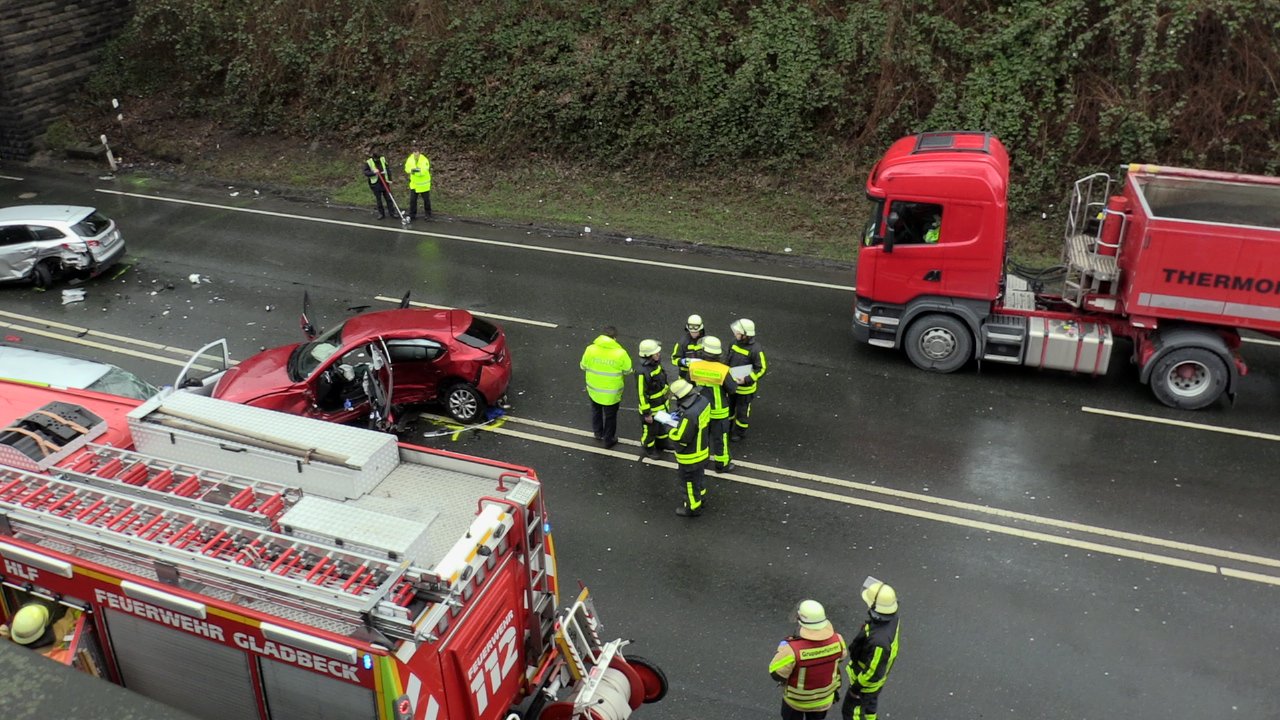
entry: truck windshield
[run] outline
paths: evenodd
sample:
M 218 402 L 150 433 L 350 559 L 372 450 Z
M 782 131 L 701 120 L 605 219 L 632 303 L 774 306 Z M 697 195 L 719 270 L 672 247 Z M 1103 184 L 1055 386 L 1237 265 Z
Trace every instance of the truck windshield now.
M 870 246 L 874 244 L 881 235 L 879 228 L 883 216 L 884 204 L 884 199 L 869 198 L 872 202 L 872 207 L 870 216 L 865 226 L 862 241 L 864 246 Z

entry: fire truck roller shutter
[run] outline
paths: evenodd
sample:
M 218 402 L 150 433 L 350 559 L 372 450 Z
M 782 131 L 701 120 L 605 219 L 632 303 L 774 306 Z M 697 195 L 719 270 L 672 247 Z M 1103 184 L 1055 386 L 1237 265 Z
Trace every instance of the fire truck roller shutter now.
M 250 659 L 244 652 L 121 611 L 105 610 L 107 629 L 124 687 L 198 717 L 213 720 L 248 719 L 259 717 L 250 672 Z
M 264 692 L 271 720 L 353 720 L 378 717 L 374 694 L 370 689 L 268 658 L 260 658 Z

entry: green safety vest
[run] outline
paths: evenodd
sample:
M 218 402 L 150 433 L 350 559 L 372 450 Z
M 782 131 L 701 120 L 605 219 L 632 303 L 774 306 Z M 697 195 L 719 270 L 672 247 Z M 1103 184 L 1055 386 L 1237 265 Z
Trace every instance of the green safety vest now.
M 404 170 L 409 179 L 410 188 L 415 192 L 423 193 L 431 191 L 431 181 L 430 162 L 426 155 L 416 152 L 409 155 L 405 163 Z
M 621 402 L 625 383 L 624 376 L 632 371 L 632 363 L 629 355 L 614 338 L 601 334 L 585 350 L 580 363 L 580 368 L 585 371 L 586 389 L 593 402 L 603 405 L 615 405 Z

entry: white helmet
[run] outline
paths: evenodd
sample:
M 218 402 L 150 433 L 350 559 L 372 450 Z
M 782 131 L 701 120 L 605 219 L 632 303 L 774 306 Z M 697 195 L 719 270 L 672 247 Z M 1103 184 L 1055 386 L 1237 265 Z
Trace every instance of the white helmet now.
M 720 355 L 723 351 L 722 343 L 721 340 L 713 336 L 705 336 L 702 341 L 702 347 L 704 352 L 714 355 Z
M 692 314 L 687 318 L 686 327 L 691 332 L 701 331 L 704 327 L 702 317 L 697 314 Z
M 797 609 L 797 619 L 801 626 L 812 629 L 818 629 L 828 624 L 824 607 L 818 601 L 807 599 L 800 602 Z
M 755 337 L 755 325 L 753 321 L 749 319 L 743 318 L 733 322 L 730 327 L 732 332 L 750 337 Z
M 689 395 L 693 390 L 693 385 L 682 378 L 674 380 L 669 387 L 671 392 L 676 398 L 681 399 Z
M 661 346 L 659 342 L 653 339 L 644 339 L 639 345 L 638 352 L 641 357 L 649 357 L 653 355 L 661 353 Z
M 882 582 L 877 581 L 864 588 L 862 594 L 862 598 L 869 608 L 878 614 L 887 615 L 896 613 L 898 609 L 898 603 L 895 590 L 890 586 Z

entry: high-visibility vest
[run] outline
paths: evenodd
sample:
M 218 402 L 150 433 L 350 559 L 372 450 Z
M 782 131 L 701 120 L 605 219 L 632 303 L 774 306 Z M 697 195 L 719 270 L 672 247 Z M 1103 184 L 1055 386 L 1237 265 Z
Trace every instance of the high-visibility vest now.
M 939 228 L 935 227 L 927 231 L 924 236 L 924 242 L 928 244 L 934 244 L 938 242 L 939 238 Z
M 579 366 L 585 371 L 586 389 L 592 400 L 600 405 L 615 405 L 621 402 L 625 383 L 624 376 L 632 371 L 632 363 L 629 355 L 614 338 L 601 334 L 585 350 Z
M 737 385 L 731 378 L 725 377 L 722 384 L 702 383 L 697 383 L 698 391 L 709 401 L 710 418 L 714 420 L 719 419 L 726 419 L 730 417 L 729 395 L 736 391 Z
M 840 688 L 839 662 L 847 648 L 843 639 L 838 633 L 827 639 L 817 640 L 798 638 L 787 641 L 795 656 L 795 665 L 788 677 L 784 690 L 784 701 L 792 708 L 803 711 L 812 711 L 825 709 L 833 703 L 833 694 Z
M 430 162 L 426 155 L 416 152 L 409 155 L 405 163 L 404 170 L 409 179 L 410 188 L 415 192 L 429 192 L 431 188 L 431 181 Z
M 373 174 L 369 177 L 369 184 L 376 186 L 381 184 L 379 173 L 385 177 L 387 172 L 386 165 L 386 160 L 384 156 L 378 158 L 378 163 L 371 157 L 366 159 L 366 163 L 368 167 Z

